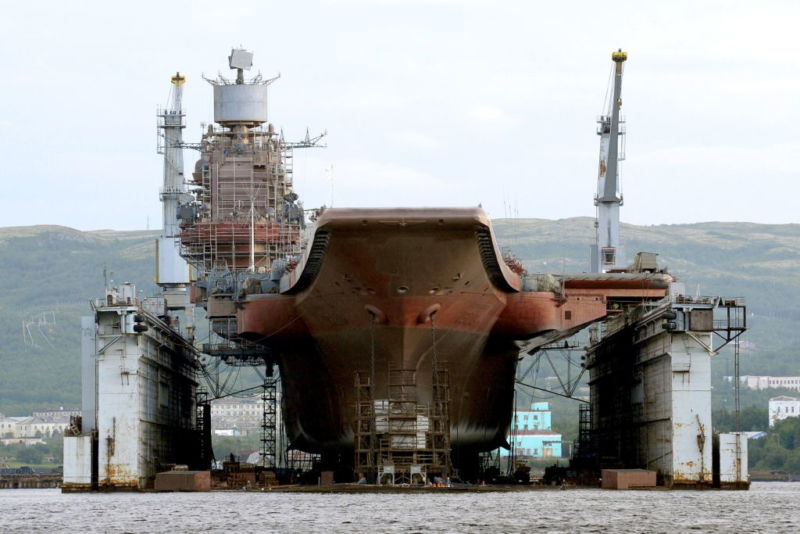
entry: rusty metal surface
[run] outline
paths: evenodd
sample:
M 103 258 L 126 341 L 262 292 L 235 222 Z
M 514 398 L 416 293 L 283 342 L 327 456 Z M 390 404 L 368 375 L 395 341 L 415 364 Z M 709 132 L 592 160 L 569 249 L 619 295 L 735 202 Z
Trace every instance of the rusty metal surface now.
M 318 220 L 315 231 L 316 235 L 333 233 L 339 240 L 342 235 L 361 237 L 360 249 L 350 249 L 355 252 L 374 253 L 374 248 L 395 236 L 400 239 L 409 238 L 434 239 L 438 242 L 431 255 L 423 255 L 421 249 L 426 246 L 421 242 L 413 257 L 419 258 L 420 263 L 437 260 L 440 256 L 450 256 L 454 235 L 466 238 L 479 247 L 477 260 L 491 278 L 494 286 L 503 291 L 514 292 L 522 289 L 522 280 L 505 264 L 491 229 L 491 221 L 481 208 L 377 208 L 363 209 L 331 208 L 323 211 Z M 301 280 L 302 273 L 307 267 L 309 260 L 314 258 L 309 247 L 295 270 L 289 273 L 286 281 L 282 283 L 282 292 L 291 291 L 294 284 Z M 407 260 L 405 264 L 387 262 L 388 273 L 411 266 Z M 440 272 L 441 276 L 454 276 L 451 272 Z M 441 254 L 444 246 L 448 254 Z M 470 267 L 471 261 L 464 266 Z M 438 282 L 445 283 L 446 279 Z
M 637 288 L 666 289 L 674 279 L 671 275 L 659 273 L 569 273 L 561 275 L 552 275 L 558 280 L 562 282 L 566 288 L 600 288 L 604 289 L 625 288 Z
M 746 433 L 719 433 L 719 470 L 720 484 L 735 487 L 749 482 L 748 461 L 748 441 Z
M 557 339 L 608 314 L 608 294 L 630 298 L 663 298 L 663 277 L 606 275 L 563 293 L 551 291 L 517 291 L 521 278 L 506 267 L 493 240 L 490 224 L 482 210 L 476 208 L 452 209 L 329 209 L 320 214 L 311 251 L 284 280 L 282 295 L 251 295 L 241 302 L 237 320 L 240 335 L 251 340 L 269 340 L 282 354 L 280 365 L 285 387 L 284 403 L 291 442 L 315 452 L 353 446 L 351 405 L 355 402 L 351 384 L 353 373 L 369 368 L 373 345 L 378 373 L 376 396 L 385 395 L 384 370 L 391 366 L 418 369 L 420 402 L 430 401 L 431 354 L 435 328 L 439 358 L 448 368 L 453 392 L 452 445 L 488 450 L 503 443 L 512 401 L 514 371 L 519 351 L 515 341 L 547 336 L 548 340 Z M 505 282 L 498 283 L 498 271 Z
M 65 436 L 63 439 L 64 461 L 64 469 L 63 478 L 65 484 L 84 486 L 89 486 L 91 483 L 91 436 L 87 435 L 81 436 Z
M 592 348 L 587 358 L 593 409 L 593 428 L 601 442 L 601 454 L 625 467 L 656 470 L 667 486 L 710 486 L 712 482 L 712 452 L 710 354 L 700 341 L 708 344 L 710 334 L 691 335 L 680 332 L 669 332 L 660 327 L 665 320 L 657 312 L 617 330 Z
M 154 484 L 154 491 L 210 491 L 211 487 L 211 471 L 186 471 L 169 471 L 156 474 Z
M 62 475 L 59 473 L 53 473 L 51 474 L 22 474 L 0 475 L 0 489 L 30 489 L 57 488 L 62 486 Z
M 667 334 L 671 339 L 670 353 L 672 364 L 671 368 L 672 466 L 672 479 L 674 484 L 691 483 L 710 484 L 712 480 L 712 441 L 710 355 L 698 341 L 684 333 Z M 710 345 L 710 336 L 706 335 L 706 343 Z

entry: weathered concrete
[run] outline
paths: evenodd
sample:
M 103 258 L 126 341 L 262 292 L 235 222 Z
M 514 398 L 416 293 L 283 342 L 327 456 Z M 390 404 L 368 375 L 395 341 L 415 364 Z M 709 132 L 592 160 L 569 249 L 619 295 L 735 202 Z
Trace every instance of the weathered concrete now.
M 83 417 L 76 435 L 64 437 L 64 481 L 66 490 L 93 489 L 113 490 L 120 489 L 139 490 L 151 487 L 157 471 L 165 464 L 194 464 L 199 450 L 199 438 L 195 431 L 196 409 L 196 352 L 181 336 L 159 317 L 147 311 L 137 299 L 135 287 L 124 283 L 120 288 L 107 290 L 106 297 L 92 302 L 95 315 L 82 321 Z
M 659 483 L 671 487 L 710 487 L 713 481 L 710 360 L 715 353 L 712 349 L 712 330 L 731 327 L 731 311 L 724 306 L 731 301 L 707 299 L 695 301 L 684 297 L 627 312 L 606 323 L 606 336 L 588 350 L 586 363 L 590 376 L 593 445 L 599 456 L 600 468 L 640 468 L 658 472 Z M 721 310 L 728 318 L 728 325 L 714 324 L 714 310 Z

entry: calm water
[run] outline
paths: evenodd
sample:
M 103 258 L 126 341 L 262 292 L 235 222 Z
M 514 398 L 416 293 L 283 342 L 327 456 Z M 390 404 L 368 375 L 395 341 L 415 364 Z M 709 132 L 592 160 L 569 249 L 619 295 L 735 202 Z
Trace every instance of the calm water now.
M 375 532 L 442 533 L 490 532 L 495 533 L 552 532 L 726 532 L 800 532 L 800 483 L 754 483 L 749 492 L 550 490 L 506 493 L 410 494 L 292 494 L 272 492 L 265 493 L 75 494 L 63 495 L 57 490 L 0 490 L 0 532 L 128 532 L 133 533 L 172 532 L 191 532 L 370 533 Z

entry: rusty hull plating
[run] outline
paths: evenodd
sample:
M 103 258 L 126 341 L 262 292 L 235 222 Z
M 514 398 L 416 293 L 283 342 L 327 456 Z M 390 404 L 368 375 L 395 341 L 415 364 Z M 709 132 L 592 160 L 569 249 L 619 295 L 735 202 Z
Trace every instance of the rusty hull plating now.
M 284 384 L 287 431 L 294 446 L 313 452 L 339 451 L 345 454 L 353 448 L 353 373 L 369 369 L 374 356 L 376 375 L 374 398 L 387 398 L 389 369 L 416 370 L 418 402 L 432 403 L 432 356 L 434 351 L 450 375 L 450 433 L 453 449 L 488 450 L 503 445 L 512 410 L 515 369 L 520 350 L 517 341 L 562 338 L 587 324 L 605 317 L 612 301 L 632 297 L 663 298 L 670 278 L 666 275 L 600 275 L 561 279 L 558 290 L 523 290 L 524 280 L 507 266 L 499 252 L 487 215 L 479 208 L 327 209 L 321 214 L 305 254 L 296 268 L 282 277 L 280 294 L 249 295 L 240 302 L 237 314 L 238 334 L 246 339 L 275 348 Z

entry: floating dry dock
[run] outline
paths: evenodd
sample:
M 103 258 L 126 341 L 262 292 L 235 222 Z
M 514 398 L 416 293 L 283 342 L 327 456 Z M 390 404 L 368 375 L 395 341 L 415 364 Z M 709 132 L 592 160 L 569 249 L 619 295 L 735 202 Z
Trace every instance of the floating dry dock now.
M 727 343 L 736 339 L 746 328 L 746 309 L 742 300 L 716 297 L 688 297 L 675 295 L 660 302 L 636 307 L 601 324 L 603 336 L 588 349 L 585 365 L 589 372 L 591 402 L 587 410 L 589 430 L 582 437 L 580 456 L 593 459 L 600 467 L 642 468 L 659 473 L 659 483 L 671 487 L 746 487 L 749 483 L 747 468 L 747 439 L 744 433 L 714 434 L 711 416 L 711 358 Z
M 96 315 L 84 317 L 82 325 L 82 417 L 75 419 L 64 439 L 64 491 L 100 489 L 140 489 L 151 486 L 157 472 L 167 469 L 170 464 L 199 464 L 202 452 L 196 424 L 197 352 L 169 323 L 165 299 L 161 298 L 138 300 L 134 284 L 124 284 L 120 288 L 107 290 L 105 297 L 91 302 Z

